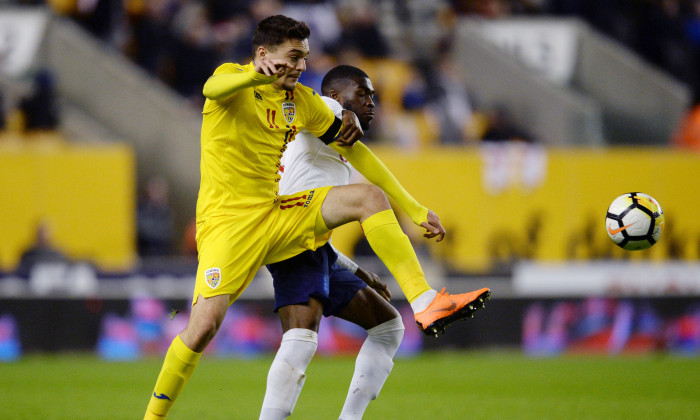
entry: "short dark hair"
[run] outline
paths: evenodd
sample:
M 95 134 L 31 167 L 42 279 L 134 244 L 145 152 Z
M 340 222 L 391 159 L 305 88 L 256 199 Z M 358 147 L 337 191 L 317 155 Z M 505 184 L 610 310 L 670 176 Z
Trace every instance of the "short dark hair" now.
M 353 80 L 368 78 L 370 77 L 362 70 L 356 67 L 348 65 L 339 65 L 327 72 L 322 81 L 321 88 L 323 95 L 328 96 L 332 89 L 339 90 L 341 85 L 343 85 Z
M 281 15 L 274 15 L 266 18 L 259 22 L 254 31 L 252 39 L 253 57 L 255 57 L 256 50 L 260 46 L 264 46 L 271 50 L 290 39 L 295 39 L 300 40 L 307 39 L 310 35 L 310 29 L 306 23 Z

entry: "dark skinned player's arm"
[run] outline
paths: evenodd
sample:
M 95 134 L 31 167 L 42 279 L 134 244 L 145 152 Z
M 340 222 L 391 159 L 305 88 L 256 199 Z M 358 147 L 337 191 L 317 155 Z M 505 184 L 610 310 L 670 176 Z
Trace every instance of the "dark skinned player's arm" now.
M 342 155 L 369 181 L 380 188 L 400 206 L 409 216 L 414 223 L 419 226 L 428 220 L 428 209 L 422 205 L 406 191 L 396 178 L 376 155 L 365 145 L 360 141 L 356 141 L 352 147 L 346 147 L 340 146 L 333 142 L 328 145 Z

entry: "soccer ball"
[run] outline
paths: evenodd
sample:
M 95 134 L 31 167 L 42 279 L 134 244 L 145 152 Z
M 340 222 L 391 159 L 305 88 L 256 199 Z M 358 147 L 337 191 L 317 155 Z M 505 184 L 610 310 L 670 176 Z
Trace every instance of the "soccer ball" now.
M 632 192 L 617 197 L 609 206 L 606 216 L 606 231 L 613 242 L 624 249 L 629 250 L 641 250 L 649 248 L 660 239 L 665 218 L 659 203 L 649 195 L 637 192 Z

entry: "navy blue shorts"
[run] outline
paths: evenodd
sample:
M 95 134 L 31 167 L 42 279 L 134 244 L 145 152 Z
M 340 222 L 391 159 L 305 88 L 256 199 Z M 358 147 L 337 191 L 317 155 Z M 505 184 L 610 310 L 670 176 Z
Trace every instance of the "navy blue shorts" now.
M 344 267 L 339 266 L 336 262 L 337 256 L 330 244 L 326 243 L 315 251 L 306 251 L 292 258 L 277 263 L 266 265 L 273 278 L 275 297 L 274 312 L 284 306 L 296 304 L 306 304 L 311 296 L 318 299 L 323 303 L 323 316 L 337 316 L 354 297 L 357 292 L 368 285 Z

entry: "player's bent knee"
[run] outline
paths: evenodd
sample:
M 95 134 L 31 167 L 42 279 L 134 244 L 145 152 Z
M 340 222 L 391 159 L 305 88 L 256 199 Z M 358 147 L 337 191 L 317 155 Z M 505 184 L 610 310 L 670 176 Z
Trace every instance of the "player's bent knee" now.
M 384 344 L 379 351 L 385 351 L 387 357 L 392 358 L 399 346 L 403 338 L 405 328 L 401 317 L 399 316 L 370 329 L 367 331 L 370 340 L 375 340 Z
M 196 310 L 191 313 L 188 324 L 184 331 L 180 334 L 181 338 L 186 345 L 195 352 L 202 352 L 215 336 L 223 320 L 225 313 L 221 313 L 217 311 L 198 311 Z
M 388 203 L 386 195 L 382 189 L 374 185 L 364 185 L 365 189 L 364 193 L 365 201 L 373 202 L 381 204 Z
M 400 321 L 402 321 L 402 319 L 401 315 L 397 309 L 390 305 L 391 307 L 390 311 L 389 309 L 389 314 L 391 314 L 387 320 L 390 320 L 397 319 Z
M 359 298 L 367 302 L 366 304 L 371 308 L 371 313 L 374 318 L 375 326 L 397 318 L 401 321 L 401 315 L 397 309 L 383 298 L 373 289 L 367 286 L 356 295 Z
M 384 192 L 378 187 L 374 185 L 363 185 L 363 189 L 361 193 L 362 198 L 361 203 L 365 214 L 370 215 L 390 208 L 388 200 Z
M 180 335 L 184 343 L 191 349 L 196 352 L 202 352 L 215 336 L 218 331 L 220 324 L 212 320 L 209 322 L 205 321 L 201 321 L 194 324 L 190 323 Z

